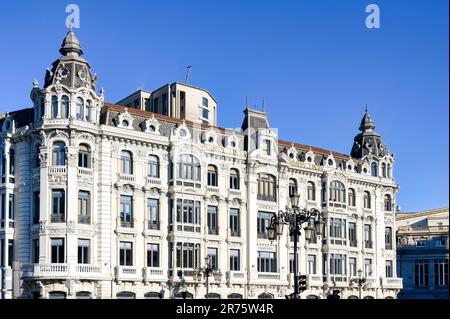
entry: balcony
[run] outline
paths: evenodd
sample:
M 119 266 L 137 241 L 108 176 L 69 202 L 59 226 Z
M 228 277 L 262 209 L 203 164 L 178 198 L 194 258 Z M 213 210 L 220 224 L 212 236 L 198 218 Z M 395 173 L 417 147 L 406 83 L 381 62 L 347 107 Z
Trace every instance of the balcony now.
M 89 177 L 93 175 L 92 169 L 88 168 L 79 167 L 78 170 L 78 176 L 81 177 Z
M 115 269 L 115 276 L 117 281 L 138 281 L 142 280 L 143 276 L 143 272 L 139 271 L 137 267 L 133 266 L 116 266 Z
M 148 282 L 149 281 L 165 281 L 168 279 L 166 275 L 165 276 L 164 271 L 162 268 L 146 267 L 143 269 L 144 281 Z
M 402 282 L 402 278 L 382 278 L 381 283 L 381 284 L 384 288 L 401 289 L 403 288 Z
M 214 193 L 219 193 L 220 190 L 219 189 L 217 186 L 208 186 L 207 188 L 207 192 Z
M 147 221 L 147 229 L 150 230 L 160 230 L 160 223 L 158 222 L 153 222 L 149 221 L 148 223 Z
M 260 272 L 257 274 L 257 278 L 260 280 L 277 281 L 281 280 L 280 279 L 280 274 L 278 273 Z
M 51 223 L 64 223 L 65 221 L 65 215 L 59 214 L 51 214 L 51 218 L 50 219 Z
M 217 235 L 219 234 L 219 230 L 216 228 L 208 228 L 208 234 L 211 235 Z
M 91 223 L 91 216 L 89 215 L 78 215 L 78 223 L 81 224 L 85 224 L 90 225 Z
M 276 202 L 276 198 L 275 196 L 271 196 L 263 195 L 258 194 L 257 196 L 257 200 L 265 201 Z
M 374 248 L 373 247 L 373 245 L 372 241 L 367 240 L 365 241 L 364 242 L 364 247 L 370 249 Z
M 146 181 L 148 186 L 149 185 L 161 185 L 161 181 L 160 179 L 155 177 L 147 176 Z
M 135 183 L 135 176 L 131 174 L 123 174 L 122 173 L 118 174 L 119 176 L 119 181 L 121 182 L 128 183 L 132 182 L 130 183 Z
M 127 228 L 134 228 L 134 222 L 132 221 L 127 221 L 121 220 L 120 223 L 120 227 Z
M 41 263 L 37 264 L 26 264 L 22 266 L 22 278 L 35 278 L 64 279 L 70 277 L 70 278 L 87 279 L 100 279 L 102 276 L 102 267 L 98 265 L 88 264 L 78 264 L 56 263 Z
M 55 174 L 62 175 L 66 174 L 67 170 L 67 167 L 65 166 L 50 166 L 49 169 L 49 174 Z
M 241 237 L 240 230 L 230 230 L 230 236 L 235 237 Z
M 230 189 L 229 192 L 229 196 L 236 196 L 240 197 L 241 196 L 241 192 L 240 190 Z

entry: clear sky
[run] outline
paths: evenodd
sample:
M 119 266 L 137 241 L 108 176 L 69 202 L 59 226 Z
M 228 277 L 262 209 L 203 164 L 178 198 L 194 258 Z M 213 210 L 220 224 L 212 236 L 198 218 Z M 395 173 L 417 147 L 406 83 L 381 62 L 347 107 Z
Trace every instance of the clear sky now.
M 449 190 L 449 171 L 448 16 L 448 0 L 420 0 L 264 1 L 223 0 L 219 1 L 48 1 L 0 1 L 0 113 L 32 106 L 29 96 L 34 76 L 42 84 L 46 68 L 59 56 L 58 50 L 65 34 L 66 4 L 77 3 L 81 10 L 80 29 L 75 30 L 85 52 L 84 56 L 98 75 L 99 87 L 104 85 L 107 102 L 115 102 L 138 88 L 154 89 L 173 81 L 184 81 L 186 65 L 193 65 L 189 83 L 208 89 L 219 102 L 218 122 L 221 127 L 240 127 L 247 95 L 250 105 L 259 107 L 264 96 L 271 126 L 279 129 L 280 138 L 349 154 L 366 103 L 384 141 L 396 157 L 394 176 L 400 187 L 398 202 L 404 212 L 448 206 Z M 381 29 L 367 29 L 365 6 L 371 3 L 379 5 L 381 12 Z

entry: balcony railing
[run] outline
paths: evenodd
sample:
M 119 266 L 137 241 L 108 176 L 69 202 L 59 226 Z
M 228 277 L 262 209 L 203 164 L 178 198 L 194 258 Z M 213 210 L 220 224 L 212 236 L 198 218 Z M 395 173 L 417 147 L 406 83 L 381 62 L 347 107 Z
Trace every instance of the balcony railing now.
M 78 170 L 78 175 L 81 176 L 92 176 L 93 172 L 92 174 L 92 169 L 88 168 L 79 167 Z
M 143 269 L 144 275 L 144 279 L 145 281 L 160 280 L 167 280 L 167 276 L 165 276 L 164 271 L 162 268 L 146 267 Z
M 66 166 L 50 166 L 49 169 L 49 173 L 52 174 L 64 174 L 68 171 L 67 170 Z
M 242 236 L 240 234 L 240 230 L 230 230 L 230 236 L 234 237 L 238 237 Z
M 147 184 L 150 185 L 159 185 L 161 184 L 161 180 L 160 179 L 155 177 L 147 176 Z
M 366 240 L 365 242 L 364 240 L 364 247 L 367 248 L 372 249 L 373 244 L 372 241 L 370 241 Z
M 139 272 L 137 267 L 133 266 L 116 266 L 115 269 L 115 274 L 116 280 L 122 281 L 120 280 L 128 281 L 126 280 L 135 281 L 142 280 L 143 275 L 140 271 Z
M 78 223 L 81 224 L 89 224 L 91 223 L 91 219 L 90 215 L 78 215 Z
M 217 228 L 208 228 L 208 234 L 211 235 L 218 235 L 219 232 Z
M 258 279 L 267 280 L 280 280 L 280 274 L 278 273 L 258 273 Z
M 90 264 L 78 264 L 56 263 L 38 263 L 36 264 L 24 264 L 22 267 L 22 277 L 35 277 L 58 278 L 66 278 L 69 276 L 73 276 L 78 278 L 89 279 L 99 278 L 102 274 L 102 267 L 98 265 Z
M 64 223 L 65 221 L 65 215 L 59 214 L 52 214 L 50 220 L 51 218 L 51 223 Z
M 124 174 L 120 173 L 119 176 L 119 180 L 122 182 L 130 182 L 134 183 L 135 181 L 135 176 L 131 174 Z
M 261 195 L 258 194 L 257 196 L 257 200 L 267 201 L 276 202 L 276 198 L 275 196 Z
M 160 223 L 158 222 L 151 222 L 149 221 L 147 225 L 147 229 L 152 230 L 159 230 L 160 228 Z
M 227 271 L 226 274 L 226 279 L 228 283 L 236 283 L 245 282 L 246 278 L 245 272 L 237 271 Z
M 132 221 L 125 221 L 121 220 L 120 222 L 120 226 L 126 228 L 133 228 L 134 226 L 134 222 Z

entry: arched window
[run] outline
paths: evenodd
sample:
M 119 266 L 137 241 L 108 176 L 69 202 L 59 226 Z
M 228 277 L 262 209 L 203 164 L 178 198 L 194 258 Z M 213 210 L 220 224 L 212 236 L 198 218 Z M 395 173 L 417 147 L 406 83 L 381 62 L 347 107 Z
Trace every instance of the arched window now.
M 78 97 L 76 100 L 76 118 L 79 120 L 84 120 L 84 102 L 82 98 Z
M 135 294 L 131 292 L 125 291 L 123 291 L 116 294 L 117 299 L 135 299 Z
M 387 166 L 387 177 L 390 178 L 391 178 L 392 174 L 391 166 L 389 163 Z
M 387 172 L 386 163 L 382 163 L 381 168 L 382 173 L 382 177 L 386 178 L 387 176 Z
M 371 165 L 371 175 L 375 177 L 379 176 L 378 175 L 378 164 L 376 162 L 372 162 Z
M 49 299 L 66 299 L 66 293 L 61 291 L 53 291 L 48 293 L 50 294 L 48 295 Z
M 53 143 L 52 152 L 52 165 L 58 165 L 60 166 L 65 165 L 65 143 L 61 141 L 58 141 Z
M 220 295 L 216 293 L 208 293 L 210 294 L 204 296 L 208 299 L 220 299 Z
M 69 114 L 69 100 L 68 96 L 63 95 L 61 101 L 61 118 L 68 118 Z
M 359 299 L 357 296 L 353 295 L 352 295 L 347 298 L 348 299 Z
M 80 292 L 76 292 L 76 299 L 92 299 L 92 295 L 91 292 L 85 291 L 78 291 Z
M 364 208 L 369 209 L 371 208 L 371 196 L 369 192 L 368 191 L 364 191 Z
M 58 116 L 58 100 L 57 96 L 52 96 L 51 99 L 51 110 L 52 118 L 57 118 Z
M 159 168 L 159 159 L 158 157 L 154 155 L 150 155 L 149 157 L 148 168 L 148 177 L 154 178 L 158 178 L 160 177 Z
M 144 298 L 147 299 L 163 299 L 160 297 L 162 297 L 160 293 L 158 292 L 148 292 L 144 294 Z
M 343 183 L 335 180 L 330 183 L 330 189 L 329 200 L 333 202 L 344 203 L 345 203 L 346 199 L 345 192 L 345 187 Z
M 291 196 L 297 193 L 298 193 L 298 188 L 297 181 L 295 179 L 291 178 L 289 180 L 289 196 Z
M 9 174 L 13 176 L 15 173 L 15 153 L 14 149 L 10 149 L 9 152 Z
M 124 174 L 133 174 L 133 162 L 132 153 L 128 151 L 124 150 L 125 151 L 121 151 L 121 173 Z
M 182 292 L 181 292 L 174 294 L 174 298 L 177 299 L 193 299 L 193 294 L 190 293 L 186 291 Z
M 387 193 L 384 197 L 384 210 L 387 211 L 392 211 L 392 200 L 390 195 L 388 194 Z
M 86 104 L 85 117 L 86 121 L 89 121 L 89 123 L 92 119 L 92 102 L 91 100 L 87 100 Z
M 199 160 L 194 156 L 189 154 L 179 155 L 178 166 L 178 178 L 183 179 L 198 181 L 202 180 L 201 179 L 201 169 Z
M 315 192 L 316 192 L 315 188 L 315 184 L 311 181 L 310 180 L 307 184 L 307 199 L 313 201 L 317 200 L 316 199 Z
M 232 293 L 228 295 L 227 298 L 230 299 L 243 299 L 243 296 L 240 294 L 236 293 Z
M 239 171 L 236 169 L 232 168 L 230 171 L 230 189 L 239 190 L 240 188 L 240 184 Z
M 259 200 L 272 201 L 276 201 L 276 184 L 275 177 L 271 175 L 265 174 L 258 174 L 258 192 L 257 199 Z
M 207 185 L 209 186 L 213 186 L 217 187 L 218 185 L 218 178 L 217 167 L 213 165 L 208 165 L 207 172 Z
M 263 293 L 259 295 L 258 294 L 258 299 L 274 299 L 274 298 L 273 294 L 267 293 Z
M 353 207 L 356 206 L 356 199 L 355 190 L 353 188 L 349 188 L 348 191 L 348 205 Z
M 308 299 L 318 299 L 320 298 L 316 295 L 309 295 L 305 298 Z
M 89 145 L 85 144 L 80 144 L 79 148 L 78 161 L 78 166 L 84 168 L 90 168 L 91 166 L 91 153 Z

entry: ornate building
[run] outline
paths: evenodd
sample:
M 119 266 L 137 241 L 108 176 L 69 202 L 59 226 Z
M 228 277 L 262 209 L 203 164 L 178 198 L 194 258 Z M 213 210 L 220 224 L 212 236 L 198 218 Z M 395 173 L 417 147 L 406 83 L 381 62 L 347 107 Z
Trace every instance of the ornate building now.
M 361 292 L 364 298 L 395 298 L 403 284 L 395 274 L 396 244 L 393 239 L 395 198 L 398 187 L 393 178 L 393 157 L 374 130 L 375 126 L 366 110 L 350 156 L 310 146 L 278 140 L 277 131 L 270 127 L 266 113 L 246 108 L 241 130 L 229 130 L 217 127 L 216 102 L 208 91 L 180 83 L 169 84 L 153 92 L 139 91 L 121 101 L 129 107 L 105 103 L 104 91 L 96 92 L 96 79 L 74 33 L 70 31 L 62 42 L 61 56 L 46 74 L 43 88 L 34 80 L 31 96 L 34 107 L 5 114 L 0 121 L 1 180 L 0 189 L 1 211 L 0 242 L 2 298 L 204 298 L 208 292 L 208 298 L 283 298 L 292 291 L 293 243 L 286 232 L 279 240 L 269 241 L 266 228 L 271 215 L 286 208 L 290 192 L 300 192 L 300 206 L 320 209 L 326 218 L 325 231 L 306 242 L 302 234 L 298 252 L 300 273 L 308 276 L 308 289 L 301 294 L 302 298 L 324 298 L 334 289 L 340 289 L 342 298 L 357 298 L 359 287 L 352 283 L 360 268 L 367 280 Z M 216 271 L 208 279 L 198 269 L 205 266 L 205 256 Z

